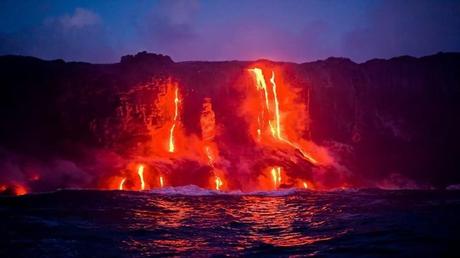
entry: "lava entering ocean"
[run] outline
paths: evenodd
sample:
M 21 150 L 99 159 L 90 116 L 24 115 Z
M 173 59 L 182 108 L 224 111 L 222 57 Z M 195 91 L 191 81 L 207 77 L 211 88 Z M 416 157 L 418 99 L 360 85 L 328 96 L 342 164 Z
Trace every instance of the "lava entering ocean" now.
M 334 163 L 326 148 L 318 146 L 306 137 L 308 133 L 309 108 L 300 97 L 301 91 L 292 87 L 282 79 L 282 72 L 272 67 L 253 66 L 245 69 L 231 92 L 232 97 L 228 100 L 214 99 L 204 94 L 199 97 L 201 110 L 191 103 L 197 101 L 195 96 L 192 100 L 193 91 L 181 85 L 180 81 L 172 78 L 156 79 L 151 82 L 132 89 L 120 97 L 121 102 L 116 115 L 119 130 L 126 132 L 135 140 L 120 144 L 117 152 L 126 158 L 117 158 L 118 170 L 105 173 L 97 179 L 99 188 L 122 190 L 145 190 L 167 186 L 178 186 L 192 184 L 218 191 L 237 190 L 249 191 L 256 190 L 274 190 L 282 188 L 321 189 L 326 187 L 321 180 L 325 169 L 329 169 Z M 16 184 L 14 188 L 17 194 L 23 194 L 28 187 Z M 234 108 L 231 115 L 221 110 L 229 102 Z M 151 93 L 145 96 L 146 89 Z

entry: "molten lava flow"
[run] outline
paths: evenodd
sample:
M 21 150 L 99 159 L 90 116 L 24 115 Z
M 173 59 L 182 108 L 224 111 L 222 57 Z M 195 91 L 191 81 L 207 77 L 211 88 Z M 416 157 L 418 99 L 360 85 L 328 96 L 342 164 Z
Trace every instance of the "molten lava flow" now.
M 171 152 L 171 153 L 175 151 L 174 131 L 175 129 L 178 117 L 179 99 L 179 90 L 177 86 L 176 86 L 175 90 L 174 107 L 174 112 L 173 123 L 170 129 L 169 142 L 169 152 Z
M 160 176 L 159 179 L 160 187 L 163 188 L 164 186 L 164 180 L 163 176 Z
M 139 165 L 138 170 L 138 174 L 140 181 L 141 185 L 141 189 L 139 190 L 145 190 L 144 173 L 143 175 L 144 171 L 144 167 L 143 165 Z
M 304 189 L 308 189 L 308 184 L 305 182 L 303 182 L 303 185 Z
M 257 68 L 253 68 L 248 70 L 253 73 L 255 77 L 257 90 L 263 90 L 263 96 L 265 103 L 265 109 L 262 109 L 260 113 L 259 112 L 257 134 L 260 136 L 264 124 L 263 123 L 265 116 L 266 112 L 268 117 L 269 115 L 270 117 L 270 109 L 268 92 L 267 87 L 264 76 L 261 69 Z M 269 117 L 267 120 L 271 132 L 273 137 L 275 137 L 276 133 L 276 131 L 272 124 L 272 122 Z
M 123 190 L 125 181 L 126 181 L 126 178 L 122 178 L 122 180 L 120 182 L 119 186 L 119 190 Z
M 255 76 L 257 89 L 259 90 L 263 90 L 264 91 L 265 103 L 267 110 L 269 110 L 269 104 L 267 88 L 265 80 L 261 69 L 257 68 L 251 68 L 253 69 L 249 69 L 249 71 L 253 72 Z
M 220 190 L 221 186 L 222 188 L 223 183 L 221 179 L 219 178 L 221 177 L 216 176 L 215 179 L 215 188 L 216 190 Z
M 270 101 L 264 75 L 260 68 L 253 68 L 248 70 L 253 73 L 255 77 L 256 85 L 258 90 L 264 90 L 264 97 L 265 108 L 259 110 L 259 114 L 257 118 L 258 129 L 257 130 L 258 140 L 260 140 L 260 136 L 263 131 L 261 120 L 267 122 L 270 128 L 271 133 L 273 138 L 287 144 L 301 153 L 303 158 L 315 165 L 319 162 L 310 154 L 305 151 L 299 144 L 291 141 L 282 133 L 282 126 L 281 115 L 278 92 L 277 85 L 275 81 L 275 73 L 273 70 L 270 80 L 271 85 L 272 83 L 273 104 L 274 108 L 273 118 L 271 117 L 270 108 Z M 265 118 L 265 114 L 267 114 L 269 118 Z
M 208 165 L 212 168 L 212 172 L 214 176 L 214 188 L 217 190 L 221 190 L 223 185 L 223 171 L 218 168 L 219 151 L 214 139 L 216 135 L 216 129 L 215 114 L 212 108 L 212 103 L 210 98 L 205 98 L 203 105 L 200 121 L 203 145 L 203 149 Z
M 208 160 L 208 164 L 213 167 L 214 165 L 214 159 L 212 151 L 210 147 L 209 146 L 205 146 L 205 153 L 207 157 Z
M 273 167 L 271 170 L 272 179 L 275 190 L 276 189 L 280 186 L 281 182 L 281 167 Z
M 272 88 L 274 97 L 275 107 L 275 128 L 276 136 L 278 139 L 282 139 L 281 138 L 280 117 L 279 104 L 276 87 L 275 78 L 275 74 L 272 70 L 272 76 L 270 80 L 270 81 L 272 84 Z
M 202 140 L 206 142 L 210 142 L 213 141 L 216 134 L 215 121 L 215 114 L 212 107 L 212 103 L 210 98 L 205 98 L 202 106 L 202 110 L 200 120 L 202 139 Z
M 301 146 L 295 143 L 293 143 L 289 141 L 286 139 L 282 138 L 281 140 L 289 145 L 294 148 L 298 150 L 306 160 L 310 161 L 312 164 L 317 165 L 318 163 L 318 161 L 309 154 L 303 150 Z

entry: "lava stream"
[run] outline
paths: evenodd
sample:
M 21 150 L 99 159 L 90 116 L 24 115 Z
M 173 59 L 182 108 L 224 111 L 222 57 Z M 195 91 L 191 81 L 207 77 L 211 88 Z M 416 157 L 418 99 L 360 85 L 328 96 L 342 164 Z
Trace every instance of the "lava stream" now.
M 275 109 L 275 126 L 276 138 L 281 139 L 280 119 L 280 115 L 278 98 L 277 93 L 275 80 L 275 74 L 272 70 L 272 76 L 270 80 L 270 81 L 272 84 L 272 88 L 274 97 Z
M 270 117 L 267 118 L 268 122 L 273 138 L 274 138 L 287 144 L 300 152 L 304 158 L 316 166 L 319 162 L 308 153 L 298 144 L 292 142 L 285 137 L 282 133 L 281 113 L 277 90 L 277 86 L 275 80 L 275 74 L 273 70 L 270 80 L 272 87 L 274 109 L 274 114 L 273 123 Z M 269 116 L 270 114 L 270 107 L 267 88 L 264 75 L 260 68 L 253 68 L 248 70 L 254 74 L 256 81 L 256 85 L 258 90 L 263 89 L 265 97 L 265 105 Z M 260 140 L 261 128 L 261 124 L 260 117 L 264 118 L 264 110 L 261 110 L 259 116 L 257 120 L 259 127 L 257 130 L 258 137 Z
M 163 176 L 160 176 L 159 179 L 160 187 L 163 188 L 164 186 L 164 180 Z
M 303 182 L 303 187 L 306 189 L 308 189 L 308 184 L 305 182 Z
M 144 174 L 144 167 L 143 165 L 139 165 L 138 170 L 138 175 L 140 180 L 141 186 L 141 190 L 145 190 L 145 186 L 144 177 L 143 172 Z
M 169 152 L 173 153 L 175 151 L 174 132 L 176 125 L 176 124 L 178 117 L 179 99 L 179 90 L 177 86 L 176 86 L 175 90 L 175 94 L 174 103 L 175 111 L 173 119 L 173 123 L 170 129 L 169 142 Z
M 126 181 L 126 178 L 123 178 L 120 182 L 119 186 L 119 190 L 123 190 L 125 181 Z
M 221 186 L 222 188 L 223 183 L 221 179 L 219 178 L 221 177 L 216 176 L 215 179 L 215 188 L 216 190 L 220 190 Z
M 269 117 L 270 113 L 270 109 L 268 93 L 267 87 L 264 76 L 261 69 L 259 68 L 251 68 L 253 69 L 249 69 L 249 71 L 253 72 L 254 75 L 256 80 L 256 84 L 257 90 L 263 90 L 263 92 L 265 103 L 265 107 Z M 261 113 L 258 118 L 258 121 L 259 127 L 257 130 L 258 135 L 262 134 L 261 133 L 262 122 L 264 119 L 265 113 L 266 112 L 262 109 Z M 271 122 L 268 118 L 268 123 L 273 137 L 275 137 L 276 131 L 272 124 L 272 120 Z
M 277 189 L 281 183 L 281 167 L 274 167 L 271 169 L 272 181 L 273 179 L 274 188 Z

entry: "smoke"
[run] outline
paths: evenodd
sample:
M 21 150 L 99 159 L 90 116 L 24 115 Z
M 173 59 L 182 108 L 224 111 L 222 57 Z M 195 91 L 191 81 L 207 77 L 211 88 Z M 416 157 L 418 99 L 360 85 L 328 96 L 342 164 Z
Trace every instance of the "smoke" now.
M 2 149 L 0 152 L 0 174 L 0 193 L 11 193 L 15 188 L 19 187 L 27 192 L 36 192 L 53 191 L 57 189 L 70 188 L 100 188 L 102 179 L 110 177 L 111 175 L 119 173 L 120 169 L 126 166 L 127 162 L 118 155 L 111 151 L 98 149 L 81 149 L 80 151 L 86 155 L 83 157 L 72 157 L 68 159 L 47 155 L 41 158 L 24 154 L 20 154 Z
M 408 190 L 419 189 L 432 189 L 432 187 L 426 184 L 423 184 L 415 181 L 399 173 L 391 173 L 381 181 L 376 183 L 376 187 L 381 188 L 379 189 L 395 190 L 404 189 Z

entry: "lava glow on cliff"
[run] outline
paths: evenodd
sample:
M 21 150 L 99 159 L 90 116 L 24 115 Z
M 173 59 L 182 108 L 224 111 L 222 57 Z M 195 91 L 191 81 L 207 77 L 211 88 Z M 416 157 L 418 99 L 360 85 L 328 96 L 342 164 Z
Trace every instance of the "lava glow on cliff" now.
M 276 190 L 282 188 L 321 189 L 322 184 L 312 171 L 327 167 L 331 164 L 331 159 L 325 148 L 319 147 L 304 136 L 308 134 L 309 107 L 298 97 L 302 92 L 283 81 L 282 72 L 272 67 L 255 66 L 244 69 L 241 80 L 232 92 L 235 96 L 230 98 L 232 106 L 239 107 L 233 110 L 235 116 L 240 118 L 229 121 L 234 129 L 225 128 L 226 114 L 215 112 L 215 106 L 222 110 L 223 100 L 203 96 L 199 98 L 200 103 L 191 108 L 190 101 L 192 92 L 181 85 L 180 81 L 172 78 L 156 81 L 150 85 L 142 85 L 142 90 L 151 89 L 152 97 L 145 103 L 139 104 L 137 99 L 147 97 L 139 94 L 137 98 L 128 98 L 139 91 L 133 89 L 122 98 L 122 104 L 117 113 L 121 130 L 132 132 L 146 131 L 147 137 L 137 137 L 133 143 L 122 145 L 127 157 L 120 161 L 119 171 L 111 172 L 101 178 L 98 186 L 103 189 L 126 190 L 146 190 L 168 186 L 178 186 L 192 184 L 218 191 L 241 190 L 245 191 L 260 190 Z M 245 135 L 243 143 L 239 147 L 234 141 L 234 134 Z M 15 194 L 25 194 L 27 187 L 15 185 Z M 188 131 L 186 127 L 197 128 L 195 132 Z M 196 115 L 193 120 L 188 117 L 191 113 Z M 6 189 L 9 185 L 1 185 Z

